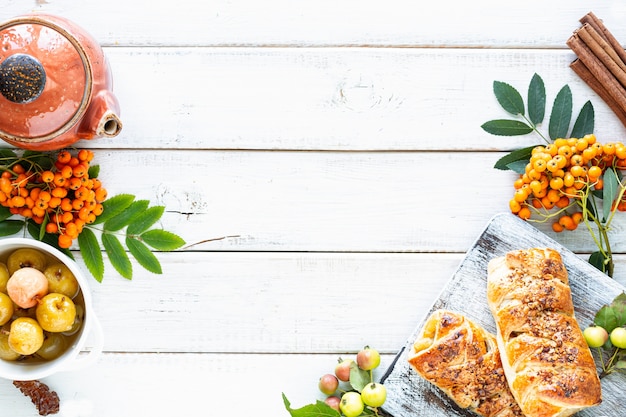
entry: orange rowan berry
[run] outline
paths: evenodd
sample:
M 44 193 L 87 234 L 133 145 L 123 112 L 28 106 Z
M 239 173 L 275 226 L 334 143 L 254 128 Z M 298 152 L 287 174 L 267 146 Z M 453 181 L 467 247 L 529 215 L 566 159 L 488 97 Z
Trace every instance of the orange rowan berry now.
M 556 155 L 553 159 L 557 164 L 558 168 L 562 169 L 565 168 L 568 162 L 568 159 L 561 155 Z
M 573 156 L 570 158 L 570 165 L 573 166 L 582 166 L 584 163 L 584 159 L 582 155 L 577 155 L 579 154 L 575 155 L 571 155 Z
M 595 134 L 591 133 L 590 134 L 586 134 L 584 137 L 587 141 L 590 146 L 596 143 L 596 138 Z
M 622 211 L 626 211 L 626 201 L 622 200 L 618 203 L 617 208 L 618 210 L 624 212 Z
M 558 163 L 555 159 L 551 159 L 551 160 L 546 162 L 546 168 L 549 172 L 553 173 L 559 169 Z
M 83 208 L 84 206 L 84 201 L 78 199 L 74 199 L 73 201 L 72 199 L 72 209 L 75 210 L 79 210 Z
M 557 155 L 558 149 L 558 147 L 553 143 L 546 145 L 544 149 L 545 152 L 551 156 L 549 157 L 555 157 L 553 156 Z
M 73 177 L 68 180 L 67 187 L 72 190 L 76 190 L 80 188 L 82 185 L 82 184 L 79 178 Z
M 23 166 L 19 164 L 14 164 L 16 165 L 11 166 L 11 170 L 17 174 L 24 174 L 26 171 Z
M 72 156 L 70 152 L 66 150 L 62 150 L 64 151 L 60 151 L 57 155 L 57 160 L 59 163 L 66 164 L 69 162 Z
M 567 187 L 571 187 L 574 183 L 575 182 L 575 178 L 571 172 L 567 172 L 563 178 L 564 186 Z
M 25 206 L 31 208 L 35 206 L 35 200 L 33 200 L 30 196 L 26 196 L 28 197 L 25 197 Z
M 74 194 L 75 198 L 82 201 L 86 201 L 90 195 L 89 191 L 86 187 L 82 186 L 76 190 Z
M 563 208 L 567 207 L 570 203 L 570 199 L 566 196 L 561 196 L 561 197 L 557 203 L 556 204 L 557 207 L 562 209 Z
M 52 171 L 48 170 L 41 172 L 41 180 L 45 183 L 51 183 L 54 179 L 54 174 Z
M 595 179 L 599 178 L 602 174 L 602 169 L 598 166 L 594 165 L 594 166 L 589 167 L 588 172 L 589 177 Z
M 60 234 L 58 238 L 58 244 L 60 248 L 62 248 L 66 249 L 71 247 L 72 243 L 72 239 L 68 236 L 64 234 Z
M 80 162 L 77 157 L 72 156 L 67 164 L 68 166 L 73 167 L 77 166 Z
M 33 217 L 41 217 L 45 216 L 46 212 L 46 209 L 43 209 L 39 207 L 36 206 L 31 209 L 33 214 Z
M 96 201 L 101 202 L 102 202 L 106 199 L 107 195 L 107 191 L 105 188 L 101 187 L 99 187 L 99 188 L 95 190 L 95 197 Z
M 47 203 L 49 208 L 54 209 L 60 206 L 61 202 L 62 201 L 60 197 L 52 197 Z
M 583 167 L 578 165 L 574 165 L 570 167 L 570 171 L 571 175 L 575 177 L 579 177 L 583 175 L 584 173 Z
M 92 160 L 94 156 L 93 152 L 89 150 L 83 149 L 82 149 L 78 152 L 77 156 L 80 162 L 88 162 Z
M 79 235 L 82 231 L 86 222 L 85 221 L 85 220 L 79 218 L 74 220 L 74 224 L 76 225 L 78 232 Z
M 70 222 L 66 224 L 65 225 L 65 234 L 72 239 L 76 239 L 78 236 L 78 229 L 75 223 L 74 222 Z
M 564 227 L 558 222 L 554 222 L 553 224 L 552 222 L 552 228 L 555 232 L 559 233 L 563 231 L 564 231 Z
M 550 202 L 555 203 L 559 201 L 561 196 L 559 191 L 554 189 L 550 189 L 552 190 L 549 190 L 546 196 L 546 197 Z
M 547 163 L 543 159 L 539 159 L 533 162 L 533 168 L 535 171 L 540 173 L 545 171 L 547 168 Z
M 97 203 L 92 210 L 92 214 L 93 214 L 96 216 L 98 216 L 102 214 L 104 210 L 104 207 L 101 203 Z
M 70 223 L 73 219 L 73 215 L 71 212 L 67 211 L 61 214 L 60 222 L 65 224 Z
M 52 222 L 48 222 L 45 227 L 45 229 L 47 233 L 56 234 L 58 231 L 58 226 L 57 224 Z
M 564 185 L 563 179 L 559 177 L 555 177 L 550 180 L 550 188 L 552 188 L 554 190 L 560 190 Z
M 555 205 L 555 203 L 556 202 L 552 201 L 547 195 L 542 198 L 541 199 L 541 203 L 544 208 L 548 210 L 552 209 Z
M 53 197 L 63 198 L 66 197 L 68 192 L 67 189 L 66 189 L 62 187 L 59 187 L 52 189 L 51 193 Z
M 82 177 L 88 173 L 88 169 L 84 164 L 80 163 L 75 166 L 74 166 L 72 171 L 74 177 Z
M 517 214 L 520 218 L 524 220 L 528 220 L 531 216 L 531 212 L 529 208 L 525 206 L 521 208 Z
M 581 212 L 576 212 L 571 215 L 571 217 L 575 224 L 580 224 L 583 220 L 583 213 Z
M 46 201 L 41 199 L 37 199 L 39 200 L 36 200 L 34 207 L 36 207 L 40 209 L 45 210 L 49 207 L 49 202 Z
M 606 155 L 614 155 L 615 151 L 615 144 L 612 142 L 610 142 L 603 145 L 603 153 Z
M 594 189 L 595 188 L 597 190 L 602 190 L 603 188 L 603 179 L 599 178 L 595 181 Z
M 91 179 L 93 184 L 92 187 L 93 190 L 96 190 L 102 186 L 101 182 L 98 178 L 94 178 L 92 179 Z M 524 182 L 523 179 L 521 178 L 519 179 L 522 179 L 522 182 Z
M 533 198 L 531 202 L 532 206 L 537 209 L 539 209 L 543 207 L 541 200 L 542 199 L 534 198 Z
M 14 207 L 22 207 L 25 205 L 25 201 L 24 197 L 17 195 L 18 196 L 13 196 L 11 199 L 11 206 Z
M 63 187 L 66 183 L 66 179 L 60 172 L 56 172 L 58 173 L 55 173 L 53 183 L 58 187 Z
M 565 145 L 558 148 L 558 155 L 559 155 L 567 159 L 569 159 L 573 154 L 573 152 L 570 146 L 569 145 Z
M 66 197 L 67 198 L 63 198 L 61 201 L 60 207 L 62 211 L 69 212 L 73 209 L 72 205 L 72 201 L 71 199 Z
M 626 157 L 626 146 L 622 143 L 617 143 L 615 149 L 615 156 L 616 156 L 620 159 L 625 159 Z
M 88 219 L 88 216 L 91 211 L 86 207 L 81 207 L 83 208 L 79 209 L 77 214 L 78 218 L 79 219 L 85 221 Z
M 568 143 L 567 139 L 563 138 L 558 138 L 553 141 L 555 142 L 553 142 L 556 147 L 559 148 L 563 146 L 568 144 Z
M 531 169 L 528 173 L 528 177 L 531 181 L 538 180 L 541 178 L 541 172 L 539 172 L 533 169 Z
M 59 171 L 63 178 L 68 179 L 72 177 L 73 173 L 72 167 L 68 165 L 66 165 Z
M 587 138 L 583 137 L 584 138 L 579 138 L 576 142 L 575 146 L 577 150 L 581 152 L 585 150 L 589 145 Z
M 566 229 L 569 230 L 575 230 L 577 226 L 571 216 L 567 215 L 564 215 L 559 218 L 558 223 Z
M 541 193 L 542 187 L 540 181 L 536 180 L 533 180 L 530 184 L 530 188 L 533 194 L 537 197 Z
M 528 194 L 525 189 L 519 189 L 515 191 L 514 196 L 514 200 L 521 204 L 523 202 L 528 198 Z
M 26 218 L 30 218 L 33 217 L 33 211 L 28 207 L 22 207 L 19 213 L 22 216 Z
M 90 224 L 94 222 L 96 219 L 96 215 L 92 212 L 93 213 L 89 213 L 88 218 L 86 222 L 86 223 Z
M 509 202 L 509 207 L 510 211 L 514 214 L 517 214 L 521 208 L 521 206 L 519 202 L 514 199 L 511 199 Z
M 594 159 L 596 155 L 596 149 L 592 147 L 589 147 L 583 151 L 582 155 L 585 162 L 588 162 Z

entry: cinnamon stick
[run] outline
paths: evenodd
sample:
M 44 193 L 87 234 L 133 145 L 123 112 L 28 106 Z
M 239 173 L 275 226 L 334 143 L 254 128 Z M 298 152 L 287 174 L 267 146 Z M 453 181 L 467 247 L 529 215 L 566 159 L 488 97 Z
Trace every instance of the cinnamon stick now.
M 626 109 L 626 93 L 619 81 L 607 68 L 586 44 L 580 38 L 576 33 L 568 39 L 567 44 L 575 53 L 589 71 L 607 91 L 620 108 Z
M 577 59 L 570 64 L 570 68 L 595 92 L 608 106 L 615 114 L 622 123 L 626 126 L 626 110 L 622 109 L 616 101 L 611 96 L 603 85 L 598 81 L 584 64 L 578 59 Z
M 626 52 L 619 42 L 606 27 L 602 21 L 593 12 L 589 12 L 579 20 L 583 24 L 587 23 L 597 31 L 611 46 L 615 52 L 616 52 L 623 62 L 626 62 Z
M 579 28 L 575 33 L 580 37 L 593 53 L 619 81 L 622 85 L 626 85 L 626 65 L 618 55 L 616 51 L 612 47 L 593 27 L 585 23 L 583 27 Z

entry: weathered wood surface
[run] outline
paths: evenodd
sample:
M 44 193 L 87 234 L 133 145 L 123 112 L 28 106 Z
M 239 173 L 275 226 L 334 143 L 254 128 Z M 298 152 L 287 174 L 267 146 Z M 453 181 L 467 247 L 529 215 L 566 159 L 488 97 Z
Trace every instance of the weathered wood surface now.
M 625 288 L 595 269 L 557 242 L 547 237 L 516 217 L 509 214 L 496 216 L 470 249 L 457 270 L 434 303 L 424 319 L 437 309 L 446 309 L 462 313 L 495 335 L 495 324 L 487 303 L 487 265 L 490 260 L 503 255 L 508 251 L 538 247 L 550 247 L 560 252 L 568 271 L 569 281 L 578 322 L 583 327 L 592 323 L 596 312 L 604 305 L 608 304 L 618 295 L 624 292 Z M 411 368 L 407 360 L 424 320 L 413 334 L 411 334 L 390 371 L 382 379 L 388 390 L 388 397 L 384 409 L 395 417 L 408 417 L 417 415 L 440 416 L 470 416 L 474 414 L 458 407 L 439 390 L 420 377 Z M 626 383 L 626 375 L 619 373 L 602 379 L 602 404 L 578 413 L 577 416 L 623 416 L 623 388 Z
M 382 373 L 431 307 L 469 249 L 494 214 L 506 211 L 514 175 L 493 170 L 493 163 L 508 150 L 539 142 L 537 137 L 500 138 L 485 134 L 479 127 L 486 120 L 507 116 L 492 97 L 492 80 L 507 81 L 524 93 L 534 72 L 545 78 L 549 103 L 564 83 L 571 85 L 575 110 L 591 99 L 596 110 L 596 132 L 602 141 L 623 138 L 626 131 L 603 103 L 567 68 L 574 56 L 564 44 L 590 6 L 619 39 L 626 39 L 626 6 L 621 2 L 555 1 L 531 0 L 517 5 L 489 0 L 470 2 L 393 0 L 389 2 L 251 0 L 111 1 L 100 3 L 71 0 L 6 0 L 0 12 L 0 20 L 34 10 L 64 15 L 88 29 L 103 46 L 112 68 L 124 126 L 120 137 L 78 143 L 95 150 L 101 178 L 112 194 L 127 192 L 166 206 L 162 226 L 183 236 L 188 242 L 237 235 L 160 256 L 165 275 L 156 277 L 136 266 L 133 282 L 124 281 L 108 266 L 103 284 L 92 283 L 95 307 L 105 332 L 105 352 L 94 368 L 56 375 L 46 380 L 65 402 L 60 416 L 286 415 L 281 397 L 283 391 L 296 407 L 322 397 L 317 391 L 317 378 L 333 368 L 337 356 L 349 356 L 368 343 L 384 354 Z M 0 407 L 13 417 L 34 417 L 33 406 L 6 380 L 0 386 Z M 594 248 L 585 230 L 555 235 L 547 225 L 536 225 L 583 259 Z M 611 232 L 617 258 L 616 281 L 626 284 L 626 220 L 619 218 Z

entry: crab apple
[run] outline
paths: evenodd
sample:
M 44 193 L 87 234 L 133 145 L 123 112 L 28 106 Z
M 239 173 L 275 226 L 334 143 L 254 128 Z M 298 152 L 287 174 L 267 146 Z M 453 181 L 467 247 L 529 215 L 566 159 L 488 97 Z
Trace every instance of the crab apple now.
M 378 367 L 381 360 L 380 355 L 378 351 L 367 346 L 365 348 L 358 352 L 356 358 L 358 366 L 362 369 L 367 371 L 372 370 Z
M 345 393 L 341 398 L 340 405 L 340 411 L 347 417 L 355 417 L 359 416 L 363 413 L 365 405 L 364 404 L 360 394 L 354 391 L 350 391 Z
M 386 399 L 386 389 L 384 385 L 379 383 L 371 382 L 366 385 L 361 392 L 362 399 L 365 404 L 372 407 L 379 407 L 383 405 Z
M 598 326 L 590 326 L 583 331 L 583 335 L 589 347 L 594 348 L 600 347 L 604 345 L 607 341 L 609 339 L 609 335 L 606 330 L 602 327 Z
M 19 307 L 27 309 L 38 304 L 38 300 L 44 297 L 48 292 L 48 281 L 43 273 L 37 269 L 30 267 L 24 267 L 13 273 L 7 283 L 7 292 L 10 297 Z
M 611 331 L 610 337 L 611 343 L 616 347 L 622 349 L 626 349 L 626 328 L 622 327 L 618 327 Z
M 331 374 L 324 374 L 320 379 L 318 385 L 321 392 L 327 395 L 333 394 L 337 390 L 339 382 L 336 376 Z
M 345 382 L 349 381 L 350 377 L 350 365 L 355 362 L 349 358 L 344 360 L 340 359 L 334 370 L 336 377 L 340 380 Z
M 326 398 L 324 402 L 329 406 L 335 410 L 340 412 L 340 405 L 341 399 L 338 397 L 333 395 Z

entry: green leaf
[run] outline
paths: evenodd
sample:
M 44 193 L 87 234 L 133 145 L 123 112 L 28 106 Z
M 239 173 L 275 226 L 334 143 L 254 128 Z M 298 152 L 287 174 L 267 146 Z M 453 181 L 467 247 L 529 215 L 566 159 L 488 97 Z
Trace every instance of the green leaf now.
M 499 159 L 493 167 L 500 170 L 507 170 L 511 169 L 510 164 L 520 161 L 524 161 L 524 167 L 529 161 L 531 156 L 532 150 L 536 146 L 532 146 L 528 147 L 515 150 L 507 154 Z
M 595 115 L 593 106 L 591 102 L 587 101 L 583 106 L 575 122 L 571 133 L 571 137 L 576 138 L 581 138 L 588 134 L 593 133 L 594 127 L 594 119 Z
M 334 409 L 321 400 L 317 400 L 315 404 L 306 405 L 298 409 L 292 409 L 290 403 L 284 393 L 282 395 L 284 404 L 286 409 L 292 417 L 340 417 L 341 415 L 338 411 Z
M 17 155 L 13 150 L 5 148 L 1 148 L 3 149 L 0 149 L 0 160 L 9 159 L 9 160 L 16 159 L 17 157 Z
M 545 115 L 546 99 L 546 93 L 544 83 L 541 77 L 536 72 L 533 76 L 529 85 L 528 94 L 528 112 L 530 121 L 535 125 L 540 124 L 543 120 Z
M 100 170 L 100 166 L 98 165 L 91 165 L 90 167 L 89 165 L 88 172 L 89 178 L 97 178 L 99 174 Z
M 615 298 L 610 305 L 613 310 L 616 317 L 618 326 L 622 326 L 626 325 L 626 293 L 622 293 Z
M 594 321 L 595 325 L 603 327 L 609 333 L 618 326 L 618 321 L 612 308 L 605 305 L 597 312 Z
M 145 232 L 140 235 L 140 239 L 145 243 L 153 248 L 163 251 L 171 251 L 179 248 L 185 244 L 185 241 L 177 235 L 170 232 L 158 229 L 153 229 Z
M 107 220 L 104 224 L 104 230 L 109 231 L 116 231 L 121 229 L 131 223 L 136 221 L 136 219 L 143 215 L 149 205 L 149 200 L 137 200 L 121 212 Z
M 157 274 L 162 274 L 162 270 L 161 265 L 157 258 L 149 248 L 144 244 L 136 239 L 127 236 L 125 241 L 127 246 L 129 250 L 133 256 L 142 267 L 150 272 Z
M 98 216 L 93 224 L 98 224 L 106 222 L 109 219 L 117 215 L 123 211 L 131 205 L 135 198 L 135 196 L 130 194 L 120 194 L 106 200 L 102 203 L 104 208 L 103 213 L 99 216 Z
M 603 175 L 604 184 L 603 189 L 603 211 L 604 221 L 606 221 L 611 213 L 612 205 L 616 198 L 619 192 L 619 181 L 614 169 L 610 167 L 608 167 Z
M 12 213 L 11 213 L 9 208 L 4 206 L 0 206 L 0 221 L 3 221 L 7 219 L 12 216 Z
M 607 271 L 607 260 L 601 252 L 597 251 L 592 253 L 591 254 L 588 261 L 592 266 L 593 266 L 602 272 L 606 273 Z
M 138 216 L 133 220 L 132 224 L 128 225 L 127 232 L 129 234 L 139 234 L 147 230 L 159 220 L 162 216 L 164 212 L 165 208 L 164 206 L 153 206 L 144 211 Z
M 14 235 L 24 228 L 25 224 L 24 221 L 18 220 L 5 220 L 0 223 L 0 236 L 2 237 Z
M 352 362 L 350 365 L 350 377 L 349 381 L 351 386 L 356 390 L 360 392 L 368 383 L 372 382 L 372 378 L 370 372 L 363 370 L 359 368 L 356 362 Z
M 516 120 L 500 119 L 496 119 L 484 123 L 481 127 L 484 130 L 488 133 L 495 135 L 502 136 L 518 136 L 527 134 L 532 132 L 533 128 L 525 123 L 521 121 Z
M 102 282 L 104 275 L 104 264 L 102 255 L 98 241 L 95 235 L 91 229 L 84 228 L 78 237 L 78 241 L 80 252 L 83 258 L 83 260 L 89 271 L 98 282 Z
M 549 123 L 549 135 L 552 140 L 559 138 L 566 138 L 567 136 L 572 115 L 572 94 L 568 85 L 565 85 L 559 92 L 556 97 L 553 105 Z
M 498 81 L 493 81 L 493 90 L 496 97 L 501 106 L 508 112 L 514 115 L 525 115 L 524 103 L 521 94 L 513 87 L 506 83 Z
M 103 233 L 101 237 L 102 243 L 106 252 L 110 262 L 121 276 L 127 279 L 132 279 L 132 265 L 128 256 L 124 248 L 117 237 L 109 233 Z

